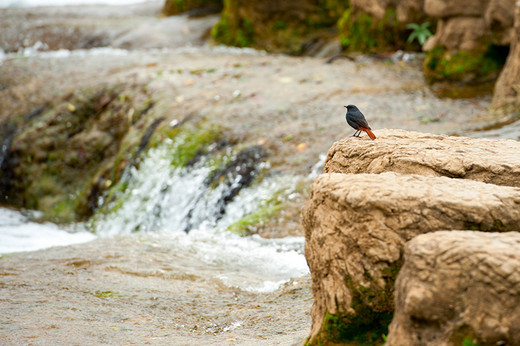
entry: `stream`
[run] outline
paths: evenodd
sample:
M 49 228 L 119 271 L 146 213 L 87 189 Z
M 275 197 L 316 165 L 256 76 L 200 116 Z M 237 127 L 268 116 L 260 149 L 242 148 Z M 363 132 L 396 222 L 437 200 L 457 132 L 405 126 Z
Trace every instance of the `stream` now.
M 206 157 L 191 167 L 172 167 L 169 156 L 175 143 L 167 140 L 144 154 L 137 165 L 125 169 L 125 185 L 111 202 L 101 196 L 98 205 L 105 208 L 86 222 L 63 226 L 41 221 L 39 212 L 0 207 L 0 268 L 5 275 L 0 283 L 0 303 L 6 311 L 0 321 L 0 339 L 8 344 L 202 344 L 301 345 L 309 331 L 312 296 L 308 267 L 303 253 L 304 241 L 299 212 L 314 179 L 322 170 L 328 148 L 337 140 L 354 133 L 345 123 L 343 105 L 356 104 L 363 110 L 373 129 L 391 128 L 474 137 L 520 139 L 520 121 L 503 121 L 489 111 L 491 95 L 462 99 L 438 98 L 423 79 L 420 61 L 383 61 L 361 56 L 355 61 L 340 59 L 328 65 L 323 58 L 278 56 L 255 50 L 209 45 L 203 38 L 219 17 L 189 18 L 183 15 L 161 19 L 159 14 L 163 1 L 73 0 L 0 0 L 0 80 L 0 114 L 29 114 L 48 100 L 61 99 L 78 89 L 102 85 L 143 85 L 165 115 L 184 115 L 194 112 L 231 128 L 247 145 L 268 147 L 272 155 L 254 169 L 267 173 L 227 201 L 236 184 L 209 186 L 206 180 L 212 169 Z M 230 231 L 237 222 L 265 205 L 267 200 L 279 195 L 292 204 L 292 213 L 278 223 L 279 233 L 243 236 Z M 62 36 L 53 38 L 55 24 L 59 24 Z

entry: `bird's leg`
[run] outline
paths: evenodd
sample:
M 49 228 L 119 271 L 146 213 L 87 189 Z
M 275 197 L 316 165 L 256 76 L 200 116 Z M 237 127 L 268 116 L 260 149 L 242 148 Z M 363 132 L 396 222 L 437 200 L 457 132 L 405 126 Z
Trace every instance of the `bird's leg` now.
M 359 137 L 359 135 L 355 135 L 358 134 L 359 131 L 360 133 L 360 130 L 356 130 L 354 134 L 353 133 L 352 137 Z

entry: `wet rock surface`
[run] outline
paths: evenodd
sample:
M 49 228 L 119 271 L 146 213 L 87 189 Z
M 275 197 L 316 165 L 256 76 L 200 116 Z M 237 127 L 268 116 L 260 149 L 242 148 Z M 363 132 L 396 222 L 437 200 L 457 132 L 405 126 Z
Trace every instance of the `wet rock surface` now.
M 2 279 L 0 286 L 0 302 L 4 312 L 0 318 L 0 334 L 3 344 L 12 345 L 21 343 L 58 344 L 123 344 L 127 343 L 160 345 L 227 344 L 234 343 L 247 345 L 302 344 L 308 332 L 310 320 L 309 311 L 312 300 L 308 278 L 296 279 L 274 293 L 257 294 L 225 286 L 217 278 L 219 272 L 195 257 L 188 257 L 171 249 L 171 240 L 167 236 L 142 234 L 131 236 L 101 239 L 86 244 L 4 256 L 0 260 Z
M 515 345 L 520 343 L 520 316 L 517 308 L 520 303 L 520 279 L 517 269 L 520 264 L 520 234 L 513 232 L 505 233 L 453 232 L 436 232 L 416 237 L 406 245 L 404 256 L 404 264 L 395 283 L 395 297 L 396 309 L 390 328 L 387 345 L 437 345 L 460 344 L 470 341 L 474 344 L 491 345 L 509 344 Z
M 393 311 L 393 283 L 401 265 L 404 244 L 419 234 L 441 230 L 456 230 L 473 229 L 496 232 L 520 231 L 520 189 L 467 180 L 415 175 L 402 175 L 394 173 L 368 174 L 351 174 L 329 173 L 318 176 L 314 184 L 311 198 L 302 211 L 306 239 L 305 252 L 313 280 L 313 291 L 315 302 L 312 309 L 313 325 L 311 335 L 311 344 L 327 340 L 339 342 L 341 338 L 327 332 L 327 314 L 339 316 L 346 326 L 352 325 L 353 330 L 375 329 L 375 324 Z

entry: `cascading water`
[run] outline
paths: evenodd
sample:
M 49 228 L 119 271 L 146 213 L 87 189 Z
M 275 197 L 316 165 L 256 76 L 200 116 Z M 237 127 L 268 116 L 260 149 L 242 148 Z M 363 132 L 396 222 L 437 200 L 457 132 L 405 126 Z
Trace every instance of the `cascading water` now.
M 168 248 L 198 263 L 202 261 L 208 270 L 225 284 L 253 291 L 266 291 L 275 289 L 291 278 L 305 275 L 308 271 L 303 252 L 303 237 L 292 237 L 280 239 L 265 239 L 258 236 L 241 237 L 228 231 L 228 227 L 256 210 L 277 193 L 291 194 L 298 178 L 285 176 L 264 177 L 260 182 L 238 192 L 237 187 L 245 179 L 240 170 L 246 170 L 239 165 L 231 172 L 226 172 L 227 184 L 212 185 L 207 181 L 214 171 L 211 167 L 209 158 L 203 158 L 189 168 L 172 167 L 171 153 L 175 146 L 174 141 L 168 140 L 162 145 L 149 151 L 140 163 L 138 169 L 132 168 L 126 173 L 125 190 L 117 193 L 115 200 L 109 203 L 106 213 L 98 214 L 91 226 L 99 236 L 109 236 L 141 232 L 154 232 L 153 236 L 161 236 L 161 244 L 168 244 Z M 255 176 L 265 163 L 259 163 L 254 169 L 242 173 Z M 238 156 L 228 151 L 225 160 L 231 161 Z

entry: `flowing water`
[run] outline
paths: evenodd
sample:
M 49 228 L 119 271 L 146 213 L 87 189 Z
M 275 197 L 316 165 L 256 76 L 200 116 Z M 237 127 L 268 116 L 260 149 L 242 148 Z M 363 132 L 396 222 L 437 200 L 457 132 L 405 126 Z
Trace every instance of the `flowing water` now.
M 264 177 L 260 182 L 242 190 L 231 202 L 225 205 L 222 215 L 222 196 L 226 196 L 236 181 L 230 185 L 222 184 L 216 187 L 207 186 L 206 179 L 211 171 L 208 159 L 203 159 L 191 168 L 178 168 L 171 165 L 171 154 L 174 143 L 170 141 L 150 151 L 139 165 L 139 170 L 132 166 L 124 176 L 126 188 L 117 194 L 116 199 L 110 203 L 106 212 L 98 214 L 87 227 L 94 233 L 84 232 L 70 233 L 51 223 L 40 224 L 28 221 L 14 211 L 2 210 L 7 217 L 0 224 L 0 252 L 27 251 L 58 245 L 74 244 L 91 240 L 95 237 L 93 233 L 100 237 L 109 237 L 135 233 L 155 233 L 140 240 L 160 243 L 181 258 L 183 263 L 193 266 L 220 280 L 225 285 L 255 292 L 273 291 L 290 279 L 309 273 L 303 253 L 304 237 L 290 237 L 279 239 L 266 239 L 256 235 L 243 237 L 229 231 L 228 227 L 259 208 L 274 195 L 284 195 L 293 198 L 296 193 L 292 189 L 301 178 L 281 175 Z M 259 169 L 265 169 L 266 163 L 259 163 Z M 233 154 L 228 152 L 230 159 Z
M 39 223 L 31 221 L 31 217 L 24 215 L 17 211 L 5 208 L 0 208 L 0 254 L 12 252 L 31 251 L 54 246 L 59 246 L 75 244 L 86 242 L 95 239 L 95 235 L 84 230 L 81 225 L 66 227 L 61 227 L 51 223 Z

